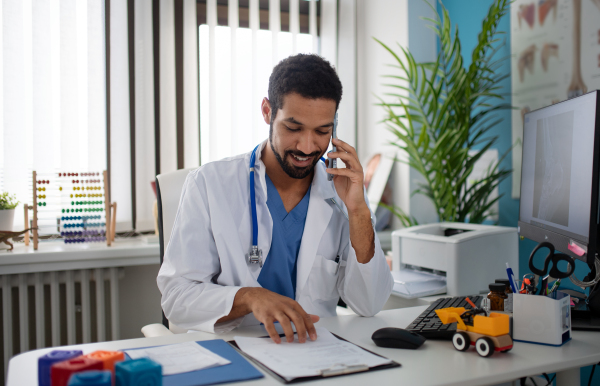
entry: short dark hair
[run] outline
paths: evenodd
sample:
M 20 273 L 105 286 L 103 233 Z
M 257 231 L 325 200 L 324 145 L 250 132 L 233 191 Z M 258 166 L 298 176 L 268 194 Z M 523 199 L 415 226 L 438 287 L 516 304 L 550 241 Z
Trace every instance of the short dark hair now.
M 275 66 L 269 80 L 268 97 L 272 111 L 271 122 L 273 122 L 277 112 L 282 106 L 284 96 L 291 93 L 297 93 L 305 98 L 316 99 L 322 98 L 336 101 L 336 111 L 339 106 L 342 95 L 342 85 L 335 70 L 329 62 L 318 55 L 314 54 L 298 54 L 284 59 Z

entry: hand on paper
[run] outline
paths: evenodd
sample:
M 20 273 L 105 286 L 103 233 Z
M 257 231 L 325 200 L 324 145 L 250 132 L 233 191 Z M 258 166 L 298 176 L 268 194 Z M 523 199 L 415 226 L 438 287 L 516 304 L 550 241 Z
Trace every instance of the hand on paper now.
M 294 339 L 294 333 L 291 323 L 294 323 L 298 336 L 299 343 L 305 343 L 307 333 L 312 341 L 316 340 L 317 336 L 314 324 L 319 320 L 319 316 L 307 314 L 303 309 L 296 301 L 263 288 L 255 288 L 258 293 L 254 296 L 250 305 L 256 319 L 263 323 L 272 340 L 276 343 L 280 343 L 281 339 L 274 325 L 274 322 L 279 322 L 283 329 L 286 336 L 286 340 L 291 343 Z
M 299 343 L 305 343 L 307 333 L 312 341 L 317 340 L 317 335 L 314 325 L 320 318 L 316 315 L 307 314 L 303 309 L 296 301 L 263 288 L 257 287 L 244 287 L 239 290 L 235 297 L 233 306 L 230 314 L 219 319 L 217 323 L 228 321 L 245 315 L 252 312 L 257 320 L 263 323 L 272 340 L 276 343 L 280 343 L 281 339 L 274 325 L 274 322 L 279 322 L 283 329 L 286 336 L 286 340 L 291 343 L 294 339 L 294 333 L 291 323 L 294 323 L 298 336 Z

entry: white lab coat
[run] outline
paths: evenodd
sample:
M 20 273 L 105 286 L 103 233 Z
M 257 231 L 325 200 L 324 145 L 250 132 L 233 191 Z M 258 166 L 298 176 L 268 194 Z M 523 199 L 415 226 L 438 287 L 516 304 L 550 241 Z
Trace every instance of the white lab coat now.
M 157 280 L 162 296 L 162 307 L 167 318 L 173 323 L 185 329 L 224 333 L 238 326 L 259 323 L 251 314 L 228 322 L 216 324 L 218 319 L 230 313 L 236 293 L 241 287 L 261 287 L 257 280 L 261 270 L 258 264 L 248 264 L 246 256 L 252 243 L 252 224 L 249 189 L 249 163 L 251 152 L 207 164 L 191 172 L 186 178 L 171 236 Z M 324 165 L 320 161 L 314 175 L 305 226 L 297 263 L 296 300 L 307 313 L 323 317 L 336 315 L 336 305 L 340 296 L 358 315 L 372 316 L 379 312 L 391 293 L 393 280 L 378 239 L 375 234 L 375 255 L 368 264 L 359 264 L 349 239 L 349 223 L 340 209 L 331 202 L 332 197 L 346 210 L 345 206 L 336 193 L 332 182 L 328 181 Z M 256 201 L 258 225 L 258 244 L 265 262 L 270 249 L 273 223 L 267 204 L 267 193 L 264 164 L 258 150 L 256 164 Z M 334 260 L 340 255 L 339 267 Z

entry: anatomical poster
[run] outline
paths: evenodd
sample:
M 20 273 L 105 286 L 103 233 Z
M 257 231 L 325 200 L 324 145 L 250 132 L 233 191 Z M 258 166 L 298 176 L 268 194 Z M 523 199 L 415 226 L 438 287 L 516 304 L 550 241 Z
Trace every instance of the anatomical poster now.
M 511 6 L 511 46 L 512 104 L 516 109 L 512 112 L 513 171 L 512 198 L 520 198 L 521 163 L 522 153 L 523 114 L 547 106 L 600 88 L 600 0 L 516 0 Z

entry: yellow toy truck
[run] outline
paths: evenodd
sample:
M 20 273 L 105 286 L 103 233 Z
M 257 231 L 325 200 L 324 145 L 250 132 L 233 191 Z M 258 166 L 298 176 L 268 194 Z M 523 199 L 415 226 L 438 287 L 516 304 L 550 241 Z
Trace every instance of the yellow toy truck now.
M 456 350 L 461 351 L 466 351 L 471 345 L 475 346 L 477 353 L 483 357 L 489 357 L 496 351 L 504 353 L 512 349 L 513 345 L 513 341 L 509 334 L 509 316 L 505 314 L 491 312 L 489 316 L 485 316 L 486 312 L 482 309 L 477 309 L 467 310 L 463 307 L 451 307 L 435 311 L 441 321 L 445 324 L 457 322 L 457 330 L 452 339 L 453 344 Z

